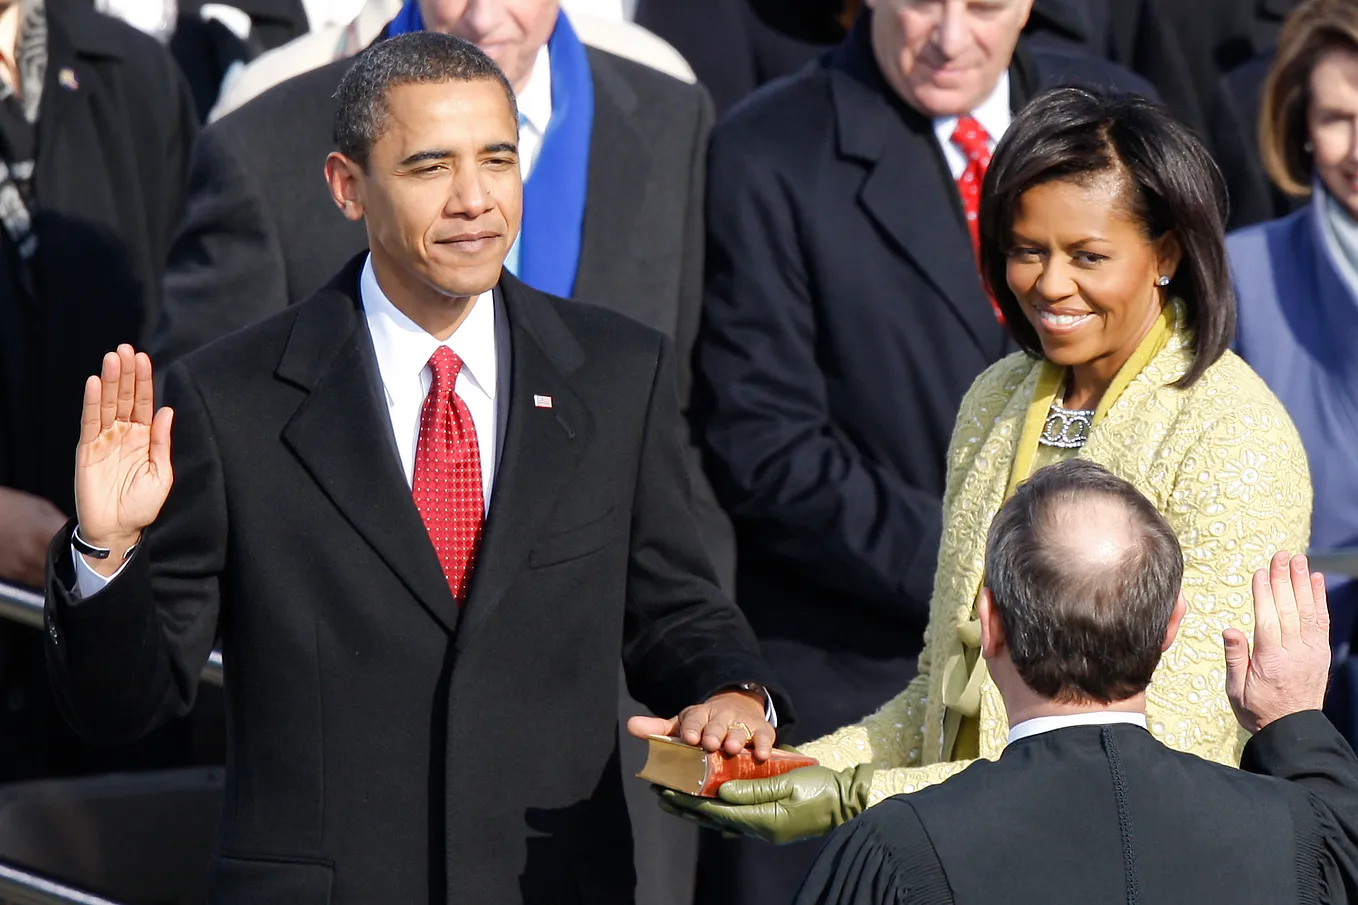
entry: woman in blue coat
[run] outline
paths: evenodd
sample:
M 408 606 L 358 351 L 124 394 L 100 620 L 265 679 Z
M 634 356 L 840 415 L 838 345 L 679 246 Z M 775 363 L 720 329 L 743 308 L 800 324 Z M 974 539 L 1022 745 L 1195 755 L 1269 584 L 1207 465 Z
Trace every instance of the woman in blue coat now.
M 1358 548 L 1358 0 L 1307 0 L 1288 18 L 1265 90 L 1261 120 L 1261 151 L 1271 177 L 1285 192 L 1310 196 L 1309 204 L 1286 217 L 1241 230 L 1227 239 L 1239 306 L 1237 349 L 1282 401 L 1299 431 L 1309 458 L 1315 494 L 1312 530 L 1313 550 Z M 1334 642 L 1340 663 L 1328 706 L 1351 740 L 1358 736 L 1358 658 L 1343 661 L 1358 620 L 1358 583 L 1346 576 L 1329 575 Z

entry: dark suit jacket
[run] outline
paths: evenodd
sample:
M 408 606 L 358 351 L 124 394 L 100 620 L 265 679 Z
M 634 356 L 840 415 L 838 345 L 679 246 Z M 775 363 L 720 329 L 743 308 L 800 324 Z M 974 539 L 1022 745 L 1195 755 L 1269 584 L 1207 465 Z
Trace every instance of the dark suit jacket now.
M 1078 903 L 1192 903 L 1196 905 L 1265 905 L 1349 902 L 1358 887 L 1358 759 L 1324 716 L 1314 711 L 1292 715 L 1265 728 L 1247 745 L 1240 771 L 1166 748 L 1143 729 L 1126 725 L 1065 728 L 1013 743 L 996 763 L 982 760 L 942 784 L 882 802 L 832 835 L 797 900 L 797 905 L 977 905 L 1074 905 Z
M 358 294 L 361 256 L 316 297 L 184 359 L 167 374 L 165 401 L 175 407 L 174 490 L 123 574 L 95 597 L 79 602 L 70 595 L 69 532 L 54 541 L 47 619 L 51 672 L 72 721 L 88 737 L 113 742 L 135 737 L 192 705 L 199 672 L 217 635 L 223 646 L 230 734 L 227 787 L 212 880 L 212 902 L 287 905 L 391 902 L 624 903 L 632 900 L 631 850 L 616 749 L 617 664 L 621 655 L 633 694 L 657 712 L 672 713 L 735 682 L 771 682 L 746 622 L 720 591 L 693 529 L 668 340 L 614 313 L 547 297 L 506 276 L 500 287 L 510 330 L 511 392 L 503 450 L 469 600 L 458 612 L 400 469 Z M 552 396 L 551 409 L 535 407 L 533 395 Z
M 322 174 L 325 157 L 333 149 L 333 93 L 352 60 L 343 60 L 297 77 L 272 89 L 205 130 L 194 158 L 187 215 L 170 255 L 165 312 L 151 350 L 156 361 L 168 363 L 218 337 L 306 299 L 367 242 L 362 224 L 345 220 L 332 202 Z M 587 47 L 595 88 L 595 113 L 588 180 L 589 188 L 575 297 L 620 311 L 675 340 L 681 404 L 686 408 L 690 389 L 690 357 L 701 310 L 703 197 L 706 145 L 713 116 L 705 92 L 636 63 Z M 734 568 L 729 525 L 711 495 L 693 450 L 689 454 L 703 536 L 727 585 Z
M 695 401 L 712 484 L 736 524 L 739 554 L 737 598 L 802 711 L 801 737 L 812 737 L 860 718 L 906 686 L 912 675 L 927 615 L 939 539 L 946 450 L 962 396 L 979 372 L 1012 349 L 984 294 L 957 193 L 929 120 L 905 106 L 885 84 L 870 52 L 865 16 L 840 50 L 789 79 L 766 87 L 735 109 L 715 130 L 709 161 L 707 286 Z M 1010 74 L 1016 108 L 1042 87 L 1072 81 L 1145 85 L 1111 64 L 1067 54 L 1031 55 L 1021 48 Z

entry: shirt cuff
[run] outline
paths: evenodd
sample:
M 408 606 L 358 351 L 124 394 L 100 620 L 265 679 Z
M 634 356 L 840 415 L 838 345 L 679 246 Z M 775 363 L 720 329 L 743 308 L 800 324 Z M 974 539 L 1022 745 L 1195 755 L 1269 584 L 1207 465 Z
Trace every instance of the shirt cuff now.
M 766 701 L 765 720 L 776 729 L 778 726 L 778 719 L 776 709 L 772 698 L 767 689 L 764 689 Z
M 72 545 L 71 552 L 76 581 L 73 595 L 78 599 L 88 599 L 101 591 L 127 567 L 125 561 L 112 576 L 106 577 L 93 569 L 79 552 Z

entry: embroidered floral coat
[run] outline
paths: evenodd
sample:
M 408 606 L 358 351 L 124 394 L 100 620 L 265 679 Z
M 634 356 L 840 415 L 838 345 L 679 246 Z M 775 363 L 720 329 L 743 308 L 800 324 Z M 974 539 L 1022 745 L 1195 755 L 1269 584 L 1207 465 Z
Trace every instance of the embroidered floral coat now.
M 1281 405 L 1255 372 L 1229 351 L 1186 391 L 1169 386 L 1187 371 L 1193 359 L 1192 333 L 1177 329 L 1131 381 L 1093 429 L 1078 457 L 1098 462 L 1134 485 L 1158 507 L 1178 534 L 1185 558 L 1184 591 L 1189 606 L 1176 642 L 1163 657 L 1148 692 L 1149 729 L 1166 745 L 1222 763 L 1237 765 L 1244 741 L 1225 696 L 1222 630 L 1232 625 L 1252 632 L 1251 576 L 1280 549 L 1298 552 L 1307 549 L 1312 498 L 1306 458 L 1297 433 Z M 874 762 L 871 802 L 947 779 L 971 762 L 947 760 L 952 743 L 947 714 L 944 664 L 957 664 L 981 579 L 987 528 L 1004 500 L 1016 449 L 1045 364 L 1019 353 L 996 363 L 978 378 L 962 402 L 949 453 L 942 536 L 929 621 L 917 676 L 904 691 L 867 718 L 799 748 L 834 769 Z M 982 675 L 978 706 L 980 756 L 994 760 L 1006 744 L 1008 724 L 1003 703 L 989 675 Z

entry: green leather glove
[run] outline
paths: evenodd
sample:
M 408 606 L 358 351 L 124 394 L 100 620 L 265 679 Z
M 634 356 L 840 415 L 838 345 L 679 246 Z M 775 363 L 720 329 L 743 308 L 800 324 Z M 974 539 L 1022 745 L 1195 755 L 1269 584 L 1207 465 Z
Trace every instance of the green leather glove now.
M 697 797 L 667 789 L 658 789 L 663 810 L 722 833 L 754 836 L 776 844 L 784 844 L 825 834 L 866 810 L 873 769 L 872 765 L 861 765 L 843 771 L 835 771 L 822 766 L 803 767 L 782 775 L 764 779 L 727 781 L 718 790 L 719 799 Z

